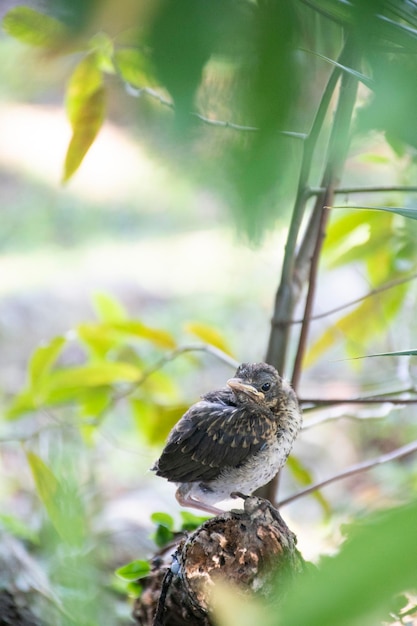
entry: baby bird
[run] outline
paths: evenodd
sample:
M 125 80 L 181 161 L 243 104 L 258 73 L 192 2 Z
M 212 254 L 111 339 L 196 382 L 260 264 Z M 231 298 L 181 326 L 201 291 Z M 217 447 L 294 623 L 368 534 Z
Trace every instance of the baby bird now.
M 227 381 L 227 387 L 206 394 L 184 414 L 171 431 L 164 449 L 152 469 L 157 475 L 177 484 L 176 498 L 182 506 L 195 508 L 215 514 L 222 512 L 215 504 L 231 497 L 232 493 L 239 492 L 248 495 L 271 480 L 285 463 L 302 424 L 302 416 L 296 396 L 288 382 L 281 378 L 275 368 L 265 363 L 243 363 L 238 368 L 234 377 Z

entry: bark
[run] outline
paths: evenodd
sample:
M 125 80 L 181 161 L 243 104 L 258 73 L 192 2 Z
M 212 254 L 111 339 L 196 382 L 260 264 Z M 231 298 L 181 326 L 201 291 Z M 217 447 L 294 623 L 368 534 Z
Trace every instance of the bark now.
M 140 626 L 209 626 L 213 625 L 210 604 L 210 594 L 215 583 L 223 578 L 238 587 L 243 594 L 255 593 L 267 596 L 271 589 L 273 577 L 274 602 L 288 586 L 288 579 L 296 577 L 304 568 L 304 562 L 296 547 L 296 537 L 289 529 L 276 509 L 266 500 L 252 496 L 246 498 L 244 511 L 227 512 L 207 521 L 188 537 L 183 537 L 173 551 L 173 547 L 155 559 L 150 575 L 141 581 L 143 588 L 141 596 L 136 602 L 133 615 L 135 622 Z

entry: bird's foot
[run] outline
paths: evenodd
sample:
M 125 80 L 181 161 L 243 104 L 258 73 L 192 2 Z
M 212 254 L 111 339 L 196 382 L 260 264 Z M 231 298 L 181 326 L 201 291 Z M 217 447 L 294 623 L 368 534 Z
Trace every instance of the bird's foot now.
M 241 493 L 242 492 L 235 491 L 230 494 L 230 497 L 234 499 L 239 498 L 245 500 L 251 497 L 250 495 Z

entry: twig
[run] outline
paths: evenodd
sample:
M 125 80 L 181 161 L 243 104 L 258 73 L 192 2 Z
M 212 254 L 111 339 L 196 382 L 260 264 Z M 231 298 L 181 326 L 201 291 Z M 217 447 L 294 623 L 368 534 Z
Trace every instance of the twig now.
M 360 193 L 383 193 L 396 192 L 413 193 L 417 192 L 417 186 L 411 186 L 396 185 L 392 186 L 369 186 L 347 187 L 339 187 L 334 189 L 334 195 L 346 195 Z M 307 191 L 308 196 L 314 196 L 324 192 L 326 190 L 322 187 L 311 187 Z
M 416 452 L 417 452 L 417 441 L 412 442 L 385 454 L 368 461 L 366 461 L 353 465 L 345 470 L 323 481 L 316 483 L 297 493 L 281 501 L 278 505 L 279 508 L 322 488 L 332 483 L 366 471 L 375 467 L 407 456 Z
M 157 609 L 154 618 L 153 622 L 153 626 L 164 626 L 164 615 L 166 598 L 174 575 L 170 566 L 166 572 L 162 581 L 160 595 L 158 600 Z
M 307 398 L 299 400 L 300 404 L 314 404 L 316 408 L 321 406 L 325 406 L 343 404 L 377 404 L 386 403 L 402 405 L 403 404 L 412 404 L 417 403 L 417 398 L 409 398 L 405 399 L 397 398 L 389 398 L 385 396 L 379 396 L 381 397 L 365 398 L 331 399 L 311 399 Z
M 366 294 L 360 297 L 338 306 L 321 313 L 310 316 L 310 321 L 313 321 L 324 318 L 333 314 L 360 303 L 361 302 L 368 298 L 379 294 L 403 284 L 411 281 L 417 279 L 417 273 L 410 276 L 391 281 L 379 287 L 373 289 Z M 300 318 L 300 319 L 289 321 L 290 324 L 298 324 L 302 323 L 304 318 Z
M 206 117 L 196 112 L 191 112 L 190 115 L 207 125 L 240 131 L 249 132 L 260 132 L 257 127 L 241 125 L 227 121 L 218 120 Z M 140 97 L 145 94 L 156 100 L 162 105 L 174 110 L 176 105 L 154 89 L 147 87 L 139 88 L 135 88 L 131 85 L 127 84 L 128 93 L 136 97 Z M 281 135 L 301 140 L 306 140 L 307 135 L 304 133 L 289 131 L 280 131 Z

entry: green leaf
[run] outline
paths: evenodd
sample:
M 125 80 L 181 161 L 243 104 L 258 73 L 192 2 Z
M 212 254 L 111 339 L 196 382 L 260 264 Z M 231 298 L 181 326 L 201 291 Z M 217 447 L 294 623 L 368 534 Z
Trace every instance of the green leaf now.
M 30 388 L 35 388 L 41 379 L 47 376 L 66 342 L 65 337 L 56 337 L 49 343 L 36 349 L 30 360 L 29 369 Z
M 198 516 L 191 513 L 187 511 L 179 511 L 182 519 L 181 531 L 193 531 L 200 527 L 200 526 L 210 518 L 209 516 Z
M 401 306 L 407 292 L 406 285 L 402 285 L 393 290 L 389 290 L 379 293 L 377 298 L 370 297 L 364 300 L 352 311 L 338 320 L 333 326 L 327 328 L 309 348 L 304 361 L 304 366 L 309 367 L 337 342 L 345 342 L 345 346 L 349 356 L 356 356 L 359 347 L 364 345 L 364 338 L 368 341 L 385 332 L 389 324 Z
M 174 349 L 176 346 L 176 342 L 170 333 L 164 330 L 150 327 L 137 320 L 127 320 L 125 321 L 112 323 L 111 327 L 120 332 L 136 337 L 147 340 L 159 347 L 166 349 Z
M 414 540 L 417 521 L 417 502 L 412 504 L 369 516 L 344 544 L 336 556 L 328 559 L 313 573 L 298 579 L 296 584 L 290 589 L 281 606 L 279 619 L 274 619 L 274 624 L 284 624 L 288 626 L 322 626 L 327 623 L 336 626 L 345 626 L 349 624 L 361 624 L 361 626 L 373 626 L 387 619 L 394 595 L 416 587 L 417 583 L 417 544 Z
M 163 525 L 158 525 L 154 534 L 153 532 L 152 538 L 156 545 L 160 548 L 164 547 L 170 542 L 171 542 L 174 536 L 174 533 Z
M 114 65 L 112 60 L 114 48 L 112 39 L 104 32 L 98 32 L 89 40 L 88 45 L 89 49 L 95 53 L 97 66 L 102 71 L 111 74 L 115 73 Z
M 100 320 L 109 324 L 119 322 L 124 322 L 127 318 L 127 314 L 125 309 L 119 300 L 107 293 L 96 293 L 93 297 L 93 305 L 96 313 Z
M 139 88 L 146 86 L 153 86 L 156 82 L 153 76 L 153 72 L 149 61 L 140 49 L 132 47 L 127 47 L 116 50 L 113 57 L 115 66 L 118 72 L 124 81 L 133 86 Z
M 58 47 L 69 37 L 69 32 L 63 23 L 53 17 L 46 15 L 26 6 L 18 6 L 7 12 L 2 21 L 2 26 L 6 33 L 26 44 L 53 49 Z
M 330 208 L 335 209 L 345 209 L 356 210 L 375 211 L 379 211 L 391 213 L 415 220 L 417 219 L 417 209 L 408 208 L 402 207 L 380 207 L 358 206 L 345 206 L 334 206 Z
M 207 324 L 199 322 L 188 322 L 185 326 L 186 331 L 196 336 L 204 342 L 218 348 L 227 354 L 233 356 L 226 339 L 217 329 Z
M 32 474 L 35 482 L 36 490 L 48 514 L 50 520 L 58 533 L 65 542 L 74 545 L 81 545 L 84 534 L 84 521 L 82 517 L 80 502 L 74 495 L 64 489 L 53 472 L 44 462 L 40 457 L 31 452 L 27 452 L 27 457 Z
M 64 167 L 63 182 L 68 181 L 78 168 L 98 133 L 104 120 L 105 112 L 105 91 L 102 79 L 102 73 L 98 66 L 97 56 L 92 52 L 78 64 L 73 73 L 68 86 L 66 99 L 67 111 L 73 133 L 67 151 Z
M 151 569 L 149 562 L 144 560 L 135 560 L 121 567 L 116 570 L 116 575 L 125 580 L 130 581 L 135 581 L 148 575 Z
M 16 517 L 12 515 L 4 514 L 0 514 L 0 525 L 7 531 L 13 535 L 17 537 L 26 541 L 29 541 L 34 544 L 39 545 L 40 541 L 38 533 L 33 530 L 25 523 Z
M 43 389 L 46 395 L 60 390 L 73 389 L 82 389 L 110 385 L 120 382 L 135 382 L 141 377 L 141 371 L 136 367 L 128 363 L 120 362 L 104 362 L 100 363 L 93 363 L 82 366 L 70 368 L 64 368 L 54 371 L 45 382 Z
M 368 355 L 354 357 L 348 360 L 355 360 L 369 358 L 385 356 L 417 356 L 417 349 L 411 349 L 409 350 L 397 351 L 381 353 L 377 353 Z
M 351 68 L 339 63 L 335 60 L 321 54 L 312 50 L 303 49 L 304 51 L 317 57 L 325 61 L 333 66 L 338 68 L 352 76 L 362 83 L 370 89 L 372 89 L 374 82 L 371 78 Z
M 108 326 L 103 324 L 87 323 L 83 323 L 78 326 L 76 330 L 79 338 L 86 346 L 93 355 L 101 359 L 104 359 L 108 352 L 120 344 L 120 340 Z
M 303 464 L 294 456 L 290 456 L 287 460 L 286 466 L 300 485 L 305 486 L 309 486 L 314 482 L 311 474 Z M 319 490 L 310 494 L 315 498 L 322 508 L 325 517 L 329 517 L 331 513 L 331 508 L 328 502 Z
M 11 403 L 7 409 L 6 414 L 7 419 L 12 420 L 16 419 L 20 417 L 26 413 L 33 411 L 37 409 L 36 396 L 36 391 L 35 393 L 30 389 L 25 389 L 14 397 Z
M 151 515 L 151 521 L 156 524 L 163 526 L 169 530 L 173 531 L 174 525 L 174 520 L 171 515 L 168 514 L 164 512 L 156 512 Z
M 150 445 L 162 444 L 166 439 L 171 429 L 184 414 L 190 406 L 185 404 L 175 405 L 165 405 L 157 404 L 154 400 L 148 401 L 143 399 L 131 398 L 130 403 L 136 423 L 141 433 L 146 437 L 147 441 Z

